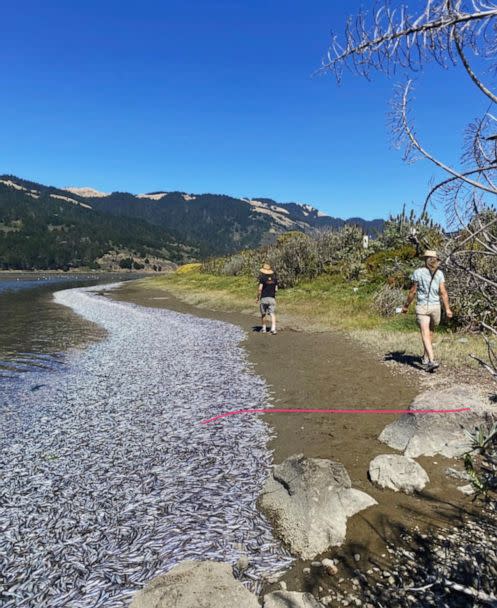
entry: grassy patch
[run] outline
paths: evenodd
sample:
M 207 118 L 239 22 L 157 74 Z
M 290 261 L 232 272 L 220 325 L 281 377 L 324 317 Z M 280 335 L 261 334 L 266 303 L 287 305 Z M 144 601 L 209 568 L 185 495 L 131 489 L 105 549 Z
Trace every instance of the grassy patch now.
M 414 314 L 414 304 L 408 315 L 394 315 L 390 317 L 382 317 L 373 309 L 372 298 L 377 286 L 359 282 L 347 281 L 335 276 L 325 275 L 311 281 L 301 283 L 295 287 L 279 291 L 278 298 L 279 309 L 278 314 L 280 321 L 286 326 L 313 331 L 326 331 L 333 330 L 344 331 L 378 353 L 401 352 L 416 354 L 422 350 Z M 255 300 L 257 285 L 255 280 L 245 276 L 231 277 L 192 272 L 143 279 L 139 283 L 143 288 L 165 289 L 192 305 L 215 310 L 237 312 L 258 315 Z M 454 367 L 478 366 L 468 357 L 470 353 L 485 355 L 484 342 L 477 336 L 451 332 L 448 327 L 441 327 L 437 332 L 435 343 L 437 356 L 447 365 Z

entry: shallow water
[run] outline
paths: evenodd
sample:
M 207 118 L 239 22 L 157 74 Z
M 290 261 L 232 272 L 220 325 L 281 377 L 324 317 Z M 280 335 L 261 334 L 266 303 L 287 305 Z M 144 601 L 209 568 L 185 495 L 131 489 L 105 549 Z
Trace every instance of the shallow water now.
M 249 555 L 248 583 L 255 589 L 263 576 L 283 570 L 293 561 L 272 535 L 271 527 L 255 505 L 271 463 L 268 428 L 259 418 L 234 419 L 223 425 L 201 425 L 200 421 L 233 407 L 261 407 L 267 399 L 266 385 L 260 377 L 248 372 L 245 351 L 238 345 L 244 334 L 238 327 L 223 322 L 114 302 L 93 293 L 96 288 L 57 291 L 56 302 L 106 330 L 105 338 L 89 346 L 65 354 L 63 367 L 48 374 L 35 368 L 18 376 L 16 382 L 4 383 L 0 395 L 2 447 L 0 461 L 4 476 L 0 497 L 0 569 L 4 578 L 4 605 L 43 608 L 125 607 L 142 584 L 185 559 L 210 559 L 235 563 L 241 554 Z
M 109 277 L 101 275 L 48 275 L 32 274 L 12 275 L 0 275 L 0 381 L 17 378 L 20 374 L 34 369 L 47 370 L 58 369 L 63 365 L 64 353 L 71 348 L 84 346 L 104 337 L 106 332 L 99 326 L 84 319 L 66 307 L 60 306 L 53 301 L 53 292 L 65 288 L 108 282 Z

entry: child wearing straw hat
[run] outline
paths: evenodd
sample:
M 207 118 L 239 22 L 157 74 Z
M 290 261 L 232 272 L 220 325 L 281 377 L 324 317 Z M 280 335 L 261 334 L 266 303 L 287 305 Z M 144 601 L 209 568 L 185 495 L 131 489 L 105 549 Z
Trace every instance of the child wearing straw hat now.
M 276 294 L 278 287 L 276 274 L 274 272 L 269 263 L 264 263 L 260 271 L 257 297 L 256 302 L 259 303 L 261 318 L 261 331 L 266 334 L 266 315 L 269 315 L 271 320 L 271 334 L 276 334 L 276 318 L 275 314 L 276 302 Z
M 424 350 L 422 362 L 426 370 L 432 372 L 439 367 L 439 363 L 435 361 L 432 342 L 435 328 L 440 323 L 441 315 L 441 308 L 440 299 L 443 302 L 446 314 L 449 320 L 453 315 L 449 305 L 448 295 L 445 285 L 445 278 L 443 272 L 439 269 L 440 260 L 436 251 L 428 250 L 420 257 L 424 258 L 425 266 L 415 270 L 411 277 L 412 285 L 406 303 L 401 310 L 405 315 L 416 295 L 416 318 L 421 334 Z

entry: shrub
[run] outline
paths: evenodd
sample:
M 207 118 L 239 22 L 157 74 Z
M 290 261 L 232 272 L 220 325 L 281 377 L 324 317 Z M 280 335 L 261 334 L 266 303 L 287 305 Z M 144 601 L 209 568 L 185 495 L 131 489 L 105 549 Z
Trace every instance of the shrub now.
M 402 289 L 388 285 L 383 285 L 376 293 L 373 298 L 373 304 L 376 310 L 383 316 L 391 316 L 395 314 L 395 308 L 401 306 L 405 299 L 405 293 Z
M 202 267 L 202 263 L 189 263 L 181 266 L 176 270 L 176 274 L 184 274 L 192 272 L 196 272 L 200 271 Z M 157 268 L 161 269 L 160 267 Z
M 279 285 L 284 288 L 296 285 L 300 280 L 314 278 L 319 274 L 319 269 L 318 252 L 315 240 L 302 233 L 295 232 L 288 233 L 279 238 L 276 246 L 272 248 L 268 251 L 267 258 L 269 262 L 275 270 L 278 276 Z
M 236 276 L 242 274 L 244 270 L 245 266 L 245 258 L 241 255 L 235 255 L 226 260 L 220 271 L 220 274 L 231 276 Z
M 128 269 L 131 270 L 133 265 L 133 259 L 131 258 L 124 258 L 120 260 L 119 263 L 120 268 L 124 269 Z

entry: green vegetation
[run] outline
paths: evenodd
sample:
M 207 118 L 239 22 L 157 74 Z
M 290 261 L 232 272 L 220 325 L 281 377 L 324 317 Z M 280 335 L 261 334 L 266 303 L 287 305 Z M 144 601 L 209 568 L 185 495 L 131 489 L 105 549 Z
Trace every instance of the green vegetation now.
M 134 250 L 140 258 L 149 255 L 165 260 L 182 261 L 186 258 L 185 251 L 173 237 L 162 229 L 139 220 L 113 217 L 74 203 L 51 196 L 56 190 L 48 189 L 39 193 L 36 198 L 27 192 L 0 183 L 0 269 L 28 270 L 35 269 L 67 269 L 77 267 L 98 268 L 98 258 L 112 250 Z
M 278 294 L 279 314 L 282 323 L 293 328 L 316 331 L 337 330 L 345 331 L 377 352 L 385 354 L 420 353 L 420 342 L 413 307 L 408 315 L 395 314 L 395 309 L 404 302 L 412 271 L 421 264 L 416 248 L 444 247 L 448 237 L 426 217 L 407 216 L 403 214 L 386 222 L 384 235 L 364 247 L 362 230 L 347 226 L 339 230 L 311 237 L 300 233 L 288 233 L 280 237 L 274 246 L 256 250 L 248 250 L 231 256 L 210 259 L 202 265 L 192 264 L 181 267 L 174 275 L 146 280 L 142 284 L 144 288 L 165 288 L 193 305 L 215 309 L 257 314 L 254 302 L 258 271 L 264 261 L 269 260 L 277 271 L 282 287 Z M 478 334 L 460 333 L 467 326 L 465 314 L 444 323 L 437 333 L 436 345 L 437 353 L 446 365 L 478 367 L 469 357 L 471 353 L 484 356 L 485 347 Z M 456 314 L 462 304 L 455 294 L 451 299 Z M 466 291 L 465 299 L 479 297 Z M 449 274 L 449 279 L 454 282 L 458 278 Z
M 348 222 L 373 235 L 383 228 L 383 220 L 368 221 L 358 218 L 343 220 L 322 215 L 315 209 L 291 203 L 282 204 L 266 199 L 257 202 L 220 195 L 207 194 L 193 195 L 177 192 L 151 194 L 152 198 L 119 192 L 100 197 L 84 197 L 79 194 L 31 182 L 7 175 L 0 175 L 0 268 L 24 269 L 84 266 L 94 267 L 103 254 L 114 251 L 131 258 L 140 258 L 139 264 L 146 258 L 184 262 L 214 255 L 224 255 L 274 241 L 276 235 L 292 227 L 309 231 L 342 227 Z

